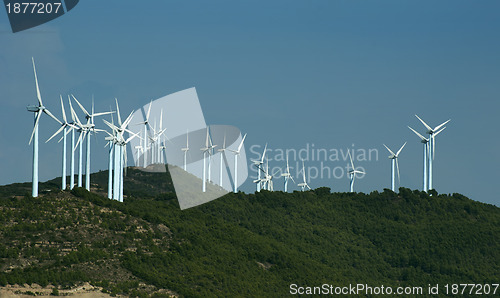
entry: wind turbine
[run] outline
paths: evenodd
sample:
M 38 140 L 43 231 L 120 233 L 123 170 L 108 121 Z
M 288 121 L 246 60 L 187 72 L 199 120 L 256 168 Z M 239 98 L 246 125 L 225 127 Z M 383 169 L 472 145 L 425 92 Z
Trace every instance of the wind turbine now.
M 106 115 L 114 112 L 106 112 L 94 113 L 94 100 L 92 99 L 91 113 L 89 113 L 77 99 L 73 94 L 72 96 L 73 98 L 85 115 L 86 120 L 87 118 L 87 123 L 84 125 L 86 130 L 87 142 L 86 157 L 85 186 L 88 191 L 90 191 L 90 176 L 91 172 L 90 168 L 91 156 L 90 136 L 92 132 L 101 131 L 95 128 L 94 117 L 99 116 Z M 85 134 L 84 137 L 85 139 Z
M 273 184 L 273 180 L 271 180 L 275 177 L 270 173 L 269 168 L 269 163 L 267 158 L 266 161 L 266 169 L 264 172 L 264 177 L 262 180 L 264 189 L 270 191 L 274 191 Z
M 429 162 L 429 166 L 428 171 L 429 171 L 428 180 L 428 188 L 429 190 L 433 189 L 433 163 L 435 152 L 435 137 L 440 129 L 446 125 L 451 119 L 448 120 L 439 125 L 434 128 L 432 128 L 420 118 L 416 115 L 415 115 L 426 128 L 427 130 L 427 134 L 429 134 L 429 154 L 428 158 Z
M 114 142 L 114 171 L 113 192 L 112 196 L 114 200 L 119 200 L 117 201 L 123 202 L 123 178 L 124 154 L 124 148 L 132 139 L 136 137 L 140 137 L 136 134 L 127 129 L 127 127 L 132 119 L 133 111 L 130 114 L 122 123 L 117 99 L 115 99 L 117 107 L 118 126 L 115 125 L 105 120 L 103 120 L 106 125 L 112 129 L 113 134 L 108 133 L 109 137 L 105 139 Z M 124 132 L 127 132 L 132 135 L 127 139 L 124 138 Z
M 200 148 L 203 152 L 203 173 L 202 177 L 203 181 L 202 186 L 202 191 L 206 193 L 206 156 L 208 153 L 208 161 L 209 181 L 210 179 L 210 156 L 211 156 L 213 152 L 212 152 L 216 145 L 213 145 L 212 142 L 209 131 L 209 126 L 207 126 L 206 133 L 206 140 L 205 147 Z
M 261 177 L 261 171 L 263 171 L 262 164 L 263 166 L 265 156 L 267 149 L 267 142 L 266 144 L 260 160 L 252 160 L 253 163 L 255 167 L 256 166 L 258 174 L 258 178 L 252 182 L 256 183 L 256 187 L 257 187 L 256 191 L 259 192 L 260 192 L 262 184 L 263 183 Z
M 187 171 L 187 154 L 189 150 L 189 130 L 187 130 L 186 137 L 186 146 L 185 148 L 181 148 L 181 151 L 185 152 L 184 153 L 184 168 L 183 166 L 184 171 Z
M 426 138 L 412 128 L 408 126 L 408 128 L 414 132 L 421 140 L 421 143 L 423 143 L 424 152 L 423 159 L 423 191 L 427 192 L 428 190 L 428 184 L 427 186 L 428 180 L 428 176 L 427 178 L 428 172 L 427 167 L 428 163 L 429 145 L 429 139 Z
M 38 105 L 33 105 L 27 106 L 27 110 L 34 113 L 34 127 L 29 143 L 30 145 L 33 139 L 33 153 L 32 176 L 32 197 L 38 197 L 38 141 L 38 126 L 42 112 L 49 116 L 62 125 L 62 122 L 55 117 L 43 104 L 39 87 L 35 65 L 33 57 L 32 59 L 33 67 L 35 79 L 37 96 L 38 101 Z
M 348 154 L 350 158 L 350 161 L 352 168 L 353 169 L 349 170 L 350 182 L 350 192 L 354 192 L 353 187 L 356 176 L 356 174 L 366 174 L 362 171 L 360 171 L 356 170 L 354 166 L 352 157 L 349 150 L 348 149 Z
M 238 157 L 242 148 L 244 141 L 247 135 L 248 134 L 245 134 L 242 139 L 242 140 L 239 145 L 237 150 L 233 150 L 229 149 L 228 150 L 234 153 L 235 161 L 234 181 L 234 192 L 237 193 L 237 186 L 238 188 L 237 179 L 237 169 L 238 169 L 237 165 Z
M 295 184 L 295 182 L 291 174 L 290 175 L 290 171 L 288 159 L 288 153 L 286 156 L 286 172 L 281 174 L 284 178 L 284 191 L 287 192 L 288 190 L 287 186 L 288 184 L 288 180 L 291 179 Z M 305 179 L 304 180 L 305 182 Z
M 301 188 L 301 191 L 305 191 L 306 188 L 310 190 L 311 190 L 310 186 L 307 183 L 305 171 L 304 161 L 302 160 L 303 167 L 302 171 L 303 177 L 303 182 L 296 185 Z
M 71 132 L 74 128 L 77 128 L 75 126 L 67 122 L 62 96 L 60 95 L 61 106 L 63 121 L 64 121 L 61 126 L 46 142 L 47 143 L 48 142 L 57 135 L 62 132 L 63 132 L 63 136 L 62 138 L 63 142 L 62 159 L 62 178 L 61 189 L 64 190 L 66 189 L 66 167 L 67 143 L 66 136 L 68 132 L 67 130 L 68 126 Z M 59 142 L 61 141 L 60 139 Z
M 391 187 L 392 191 L 395 191 L 395 165 L 397 169 L 398 179 L 399 183 L 400 181 L 400 174 L 398 162 L 398 158 L 400 153 L 407 143 L 406 141 L 399 150 L 395 153 L 391 150 L 384 144 L 383 143 L 384 146 L 391 154 L 388 158 L 392 160 L 391 182 Z

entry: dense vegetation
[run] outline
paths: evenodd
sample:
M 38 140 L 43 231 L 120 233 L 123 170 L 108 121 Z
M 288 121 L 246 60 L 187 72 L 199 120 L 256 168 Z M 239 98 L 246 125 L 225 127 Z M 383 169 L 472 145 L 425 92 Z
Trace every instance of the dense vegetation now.
M 95 186 L 97 193 L 78 188 L 63 192 L 57 190 L 56 180 L 43 184 L 44 195 L 36 199 L 24 194 L 30 185 L 19 184 L 0 187 L 0 285 L 30 283 L 67 286 L 85 281 L 104 287 L 105 291 L 133 296 L 162 295 L 161 289 L 168 289 L 182 296 L 282 296 L 288 294 L 290 283 L 315 286 L 325 283 L 343 286 L 352 283 L 397 286 L 401 285 L 422 286 L 439 283 L 497 283 L 500 272 L 500 213 L 497 207 L 473 201 L 459 194 L 429 196 L 422 192 L 401 188 L 399 194 L 388 190 L 366 194 L 331 193 L 329 188 L 320 188 L 313 191 L 288 193 L 263 191 L 255 194 L 229 194 L 215 201 L 180 212 L 174 192 L 160 192 L 153 182 L 166 183 L 166 189 L 171 190 L 167 173 L 146 173 L 130 169 L 128 178 L 137 182 L 124 191 L 127 195 L 124 203 L 112 202 L 100 194 L 106 187 L 107 172 L 96 173 Z

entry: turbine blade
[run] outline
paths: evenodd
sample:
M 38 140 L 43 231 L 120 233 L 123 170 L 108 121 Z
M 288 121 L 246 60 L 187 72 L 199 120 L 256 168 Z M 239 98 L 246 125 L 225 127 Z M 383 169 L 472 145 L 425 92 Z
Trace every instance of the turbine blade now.
M 423 142 L 424 140 L 427 141 L 429 140 L 423 136 L 412 128 L 408 126 L 409 129 L 412 130 Z
M 396 165 L 398 177 L 399 184 L 400 182 L 400 173 L 398 161 L 398 158 L 396 158 Z
M 303 179 L 304 183 L 306 183 L 306 179 L 305 170 L 304 162 L 302 159 L 303 167 Z
M 47 139 L 46 143 L 47 143 L 58 134 L 65 128 L 65 126 L 61 126 L 49 139 Z
M 76 144 L 75 143 L 75 148 L 74 146 L 73 150 L 74 152 L 82 140 L 82 136 L 84 133 L 85 132 L 80 132 L 80 134 Z
M 395 155 L 393 151 L 388 148 L 385 144 L 382 145 L 393 155 Z
M 247 135 L 248 134 L 245 134 L 239 146 L 238 145 L 238 150 L 237 150 L 239 153 L 243 145 L 245 139 Z
M 67 123 L 67 119 L 66 116 L 63 102 L 62 95 L 60 95 L 61 107 L 63 120 L 65 124 Z
M 415 115 L 426 128 L 430 131 L 432 131 L 432 128 L 419 117 L 416 115 Z
M 438 131 L 432 135 L 435 137 L 444 130 L 447 128 L 445 127 L 444 127 Z
M 395 156 L 398 157 L 400 153 L 407 143 L 406 141 L 398 151 Z
M 52 114 L 49 110 L 45 108 L 44 110 L 43 108 L 43 112 L 52 118 L 60 124 L 62 125 L 63 123 Z
M 110 112 L 105 112 L 93 113 L 92 116 L 93 117 L 105 115 L 115 113 L 112 111 Z
M 133 138 L 138 137 L 139 137 L 138 134 L 132 133 L 131 132 L 132 136 L 129 137 L 125 142 L 126 144 L 132 140 Z
M 262 153 L 262 157 L 260 163 L 263 163 L 264 162 L 264 158 L 267 150 L 267 143 L 266 143 L 263 154 Z
M 350 158 L 351 165 L 353 170 L 355 170 L 352 157 L 349 150 L 348 149 L 348 154 Z
M 207 125 L 206 134 L 206 146 L 204 147 L 208 148 L 209 146 L 209 128 Z
M 73 119 L 76 120 L 78 124 L 80 124 L 81 127 L 81 123 L 77 115 L 72 106 L 71 101 L 69 101 L 72 115 Z M 72 96 L 76 101 L 76 99 L 72 94 Z
M 117 113 L 118 123 L 121 127 L 122 124 L 121 118 L 120 114 L 118 102 L 116 97 L 115 99 L 117 109 Z
M 452 120 L 450 119 L 446 121 L 439 125 L 435 127 L 433 131 L 438 131 L 438 130 Z
M 149 120 L 149 118 L 151 110 L 152 100 L 151 100 L 149 105 L 147 114 L 146 118 L 146 122 L 150 121 Z
M 163 118 L 163 109 L 161 109 L 160 112 L 159 128 L 160 132 L 162 130 Z
M 90 117 L 91 116 L 83 106 L 76 98 L 74 95 L 72 95 L 74 100 L 75 100 L 78 105 L 87 117 Z
M 30 139 L 29 144 L 31 144 L 36 128 L 38 125 L 41 114 L 41 112 L 39 111 L 37 112 L 35 113 L 37 113 L 35 121 L 34 128 L 31 135 Z
M 41 98 L 41 94 L 39 88 L 39 84 L 38 82 L 36 69 L 34 59 L 32 56 L 33 69 L 34 71 L 35 81 L 36 85 L 37 97 L 39 104 L 39 106 L 43 106 L 42 100 Z
M 128 125 L 132 119 L 132 118 L 134 111 L 132 111 L 126 119 L 121 126 L 122 129 L 125 129 Z

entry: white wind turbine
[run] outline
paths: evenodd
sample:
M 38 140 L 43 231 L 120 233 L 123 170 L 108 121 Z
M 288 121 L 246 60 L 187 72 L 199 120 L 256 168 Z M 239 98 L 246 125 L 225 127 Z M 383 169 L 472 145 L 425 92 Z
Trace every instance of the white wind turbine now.
M 311 190 L 311 188 L 307 183 L 306 175 L 305 170 L 304 161 L 302 160 L 303 167 L 302 171 L 303 177 L 303 182 L 302 182 L 296 185 L 301 188 L 301 191 L 305 191 L 307 187 L 307 189 Z
M 439 125 L 434 128 L 432 128 L 420 118 L 416 115 L 415 115 L 426 128 L 429 135 L 429 157 L 428 155 L 429 164 L 428 173 L 429 171 L 428 180 L 428 188 L 429 190 L 433 189 L 433 163 L 435 152 L 435 138 L 438 132 L 442 132 L 439 130 L 446 125 L 451 119 L 448 120 Z
M 264 174 L 264 178 L 262 178 L 263 189 L 267 190 L 268 191 L 274 191 L 273 184 L 273 180 L 271 180 L 275 177 L 270 173 L 269 168 L 269 163 L 267 158 L 266 161 L 266 168 L 267 169 L 263 170 Z
M 256 191 L 259 192 L 260 192 L 263 182 L 261 178 L 261 171 L 263 171 L 263 167 L 262 166 L 264 162 L 265 155 L 267 150 L 267 142 L 266 144 L 260 160 L 252 160 L 252 161 L 254 165 L 257 169 L 258 174 L 258 178 L 252 182 L 256 183 Z
M 391 150 L 384 144 L 383 143 L 384 146 L 391 154 L 388 158 L 392 160 L 391 181 L 391 187 L 392 191 L 395 191 L 395 166 L 397 169 L 398 180 L 400 183 L 400 173 L 399 169 L 398 158 L 400 153 L 407 143 L 405 142 L 399 150 L 395 153 Z
M 182 150 L 184 153 L 184 163 L 183 167 L 184 171 L 187 171 L 187 154 L 189 150 L 189 130 L 187 130 L 186 137 L 186 146 L 185 148 L 181 148 L 181 152 Z
M 295 182 L 291 174 L 290 175 L 290 171 L 288 159 L 288 153 L 286 156 L 286 172 L 281 174 L 284 178 L 284 191 L 287 192 L 288 190 L 288 180 L 291 179 L 295 184 Z M 305 175 L 305 172 L 304 173 Z M 305 182 L 305 179 L 304 180 Z
M 366 174 L 362 171 L 358 171 L 354 166 L 352 157 L 349 150 L 348 149 L 348 154 L 350 158 L 350 161 L 352 169 L 350 171 L 349 169 L 350 183 L 350 192 L 354 192 L 353 188 L 355 179 L 356 178 L 356 174 Z
M 67 161 L 66 163 L 67 149 L 67 144 L 66 135 L 70 132 L 66 129 L 69 127 L 69 129 L 72 133 L 73 137 L 73 143 L 74 141 L 74 134 L 73 129 L 76 128 L 74 125 L 67 122 L 62 96 L 60 96 L 61 106 L 63 121 L 62 125 L 61 126 L 46 142 L 47 143 L 48 142 L 57 135 L 63 131 L 63 135 L 61 139 L 63 140 L 62 161 L 62 178 L 61 189 L 64 190 L 66 189 L 66 167 Z M 74 165 L 74 160 L 73 162 L 73 167 Z M 59 142 L 61 141 L 60 139 Z
M 62 125 L 62 122 L 57 119 L 43 104 L 41 97 L 34 60 L 32 57 L 33 68 L 35 78 L 37 97 L 38 101 L 38 105 L 33 105 L 27 106 L 27 110 L 34 113 L 34 127 L 29 143 L 30 145 L 33 139 L 33 153 L 32 176 L 32 197 L 38 197 L 38 141 L 38 126 L 42 112 L 49 116 Z
M 428 168 L 430 152 L 429 139 L 424 137 L 424 136 L 419 133 L 412 128 L 408 126 L 408 128 L 414 132 L 421 140 L 421 143 L 423 143 L 424 154 L 423 155 L 423 191 L 427 192 L 429 190 L 428 187 Z M 438 131 L 434 134 L 434 137 L 438 135 L 441 131 L 442 131 L 447 127 L 444 127 Z
M 234 181 L 234 192 L 237 193 L 238 182 L 237 181 L 238 171 L 237 173 L 238 168 L 237 163 L 239 155 L 243 145 L 245 139 L 247 135 L 248 134 L 245 134 L 242 139 L 237 149 L 238 150 L 234 150 L 228 149 L 228 150 L 234 153 L 235 162 Z
M 94 113 L 94 100 L 92 99 L 91 113 L 89 113 L 77 99 L 73 94 L 72 96 L 73 98 L 85 115 L 87 122 L 84 126 L 85 126 L 87 141 L 86 155 L 85 188 L 90 192 L 90 178 L 91 172 L 90 168 L 91 158 L 91 149 L 90 142 L 91 138 L 90 136 L 92 132 L 101 131 L 101 130 L 95 128 L 94 117 L 105 115 L 109 114 L 114 112 L 106 112 Z M 85 133 L 83 137 L 82 143 L 85 138 Z
M 117 201 L 123 202 L 123 183 L 124 157 L 125 152 L 124 148 L 132 139 L 136 137 L 140 137 L 136 134 L 127 129 L 127 127 L 132 119 L 133 111 L 130 114 L 122 123 L 117 99 L 115 99 L 117 107 L 118 126 L 103 120 L 106 125 L 112 129 L 113 134 L 108 133 L 109 137 L 105 139 L 114 142 L 114 171 L 113 192 L 112 196 L 114 200 L 119 200 Z M 124 138 L 124 133 L 127 132 L 132 135 L 132 136 L 127 139 Z
M 213 149 L 217 146 L 212 144 L 212 140 L 211 139 L 209 130 L 209 126 L 207 126 L 206 131 L 206 138 L 205 147 L 200 148 L 201 151 L 202 149 L 203 155 L 203 168 L 202 181 L 203 179 L 202 186 L 202 192 L 206 192 L 206 161 L 207 157 L 206 157 L 208 154 L 208 171 L 210 172 L 210 156 L 212 155 L 213 151 Z M 209 180 L 210 178 L 210 173 L 209 174 Z

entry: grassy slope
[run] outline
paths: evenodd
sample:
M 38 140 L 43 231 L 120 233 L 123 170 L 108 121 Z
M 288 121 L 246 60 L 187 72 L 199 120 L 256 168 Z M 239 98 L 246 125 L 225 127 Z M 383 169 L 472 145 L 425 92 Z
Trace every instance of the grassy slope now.
M 0 266 L 0 283 L 28 282 L 68 284 L 88 279 L 117 293 L 144 284 L 151 285 L 142 291 L 149 294 L 160 288 L 169 289 L 186 296 L 274 296 L 287 294 L 291 283 L 306 285 L 365 283 L 372 285 L 418 285 L 426 287 L 430 283 L 498 282 L 500 251 L 500 213 L 498 207 L 476 202 L 457 194 L 429 197 L 424 193 L 402 189 L 398 195 L 390 191 L 368 194 L 331 193 L 325 188 L 303 193 L 262 192 L 257 194 L 232 194 L 198 207 L 180 211 L 174 193 L 162 193 L 155 183 L 166 180 L 166 189 L 170 186 L 167 173 L 147 173 L 130 171 L 129 179 L 136 181 L 132 189 L 124 191 L 130 195 L 123 204 L 107 200 L 101 196 L 78 189 L 72 193 L 56 191 L 52 182 L 40 189 L 55 189 L 39 199 L 12 197 L 26 192 L 26 184 L 0 187 Z M 96 178 L 97 188 L 105 189 L 105 178 Z

